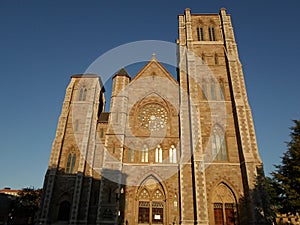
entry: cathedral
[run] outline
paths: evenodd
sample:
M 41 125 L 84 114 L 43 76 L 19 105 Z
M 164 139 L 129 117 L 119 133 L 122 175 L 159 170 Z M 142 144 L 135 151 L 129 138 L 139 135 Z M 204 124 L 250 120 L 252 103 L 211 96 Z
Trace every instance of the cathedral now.
M 136 225 L 140 224 L 175 225 L 192 225 L 196 224 L 217 225 L 258 224 L 255 212 L 254 198 L 252 194 L 258 177 L 262 173 L 262 163 L 258 152 L 252 116 L 247 97 L 242 67 L 239 57 L 230 16 L 223 7 L 217 14 L 192 14 L 188 8 L 178 18 L 177 61 L 177 78 L 171 75 L 154 55 L 139 72 L 133 76 L 128 74 L 125 68 L 120 68 L 113 76 L 109 112 L 105 112 L 106 95 L 100 76 L 93 74 L 73 75 L 67 88 L 52 148 L 48 170 L 45 176 L 39 222 L 41 224 L 59 224 Z

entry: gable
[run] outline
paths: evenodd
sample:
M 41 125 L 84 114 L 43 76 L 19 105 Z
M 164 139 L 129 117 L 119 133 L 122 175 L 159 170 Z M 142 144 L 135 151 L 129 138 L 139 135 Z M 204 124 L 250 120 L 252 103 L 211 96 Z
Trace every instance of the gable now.
M 158 79 L 162 82 L 166 79 L 177 85 L 178 85 L 178 82 L 174 78 L 165 68 L 161 63 L 157 61 L 155 57 L 153 57 L 136 75 L 131 81 L 131 83 L 134 83 L 135 81 L 141 79 L 150 80 L 152 80 L 148 78 L 157 79 Z

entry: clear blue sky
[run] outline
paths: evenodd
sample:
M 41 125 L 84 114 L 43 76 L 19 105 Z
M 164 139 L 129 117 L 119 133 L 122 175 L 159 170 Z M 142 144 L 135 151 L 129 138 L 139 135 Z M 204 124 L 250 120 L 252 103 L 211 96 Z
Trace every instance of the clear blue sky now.
M 243 66 L 250 105 L 252 109 L 260 153 L 267 174 L 274 169 L 272 165 L 280 163 L 280 158 L 286 149 L 285 142 L 289 140 L 289 128 L 292 124 L 291 119 L 300 119 L 300 94 L 299 90 L 300 80 L 299 66 L 300 54 L 300 40 L 299 17 L 300 1 L 296 0 L 281 1 L 273 0 L 232 1 L 160 0 L 118 0 L 102 1 L 98 0 L 80 1 L 76 0 L 68 1 L 47 0 L 43 1 L 25 1 L 1 0 L 0 5 L 0 66 L 1 70 L 0 95 L 1 106 L 0 115 L 0 187 L 21 188 L 31 186 L 37 188 L 42 187 L 44 176 L 46 171 L 64 96 L 66 87 L 70 80 L 70 75 L 81 73 L 98 57 L 107 51 L 120 45 L 134 41 L 154 39 L 172 42 L 177 38 L 177 15 L 183 13 L 185 8 L 191 8 L 192 13 L 218 13 L 221 7 L 227 8 L 227 12 L 231 14 L 240 56 Z

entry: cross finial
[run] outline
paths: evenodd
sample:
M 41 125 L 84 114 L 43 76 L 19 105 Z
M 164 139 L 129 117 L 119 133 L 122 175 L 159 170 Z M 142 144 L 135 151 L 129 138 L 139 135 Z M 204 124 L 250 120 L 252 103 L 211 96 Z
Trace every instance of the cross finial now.
M 152 59 L 156 59 L 156 54 L 154 52 L 152 55 Z

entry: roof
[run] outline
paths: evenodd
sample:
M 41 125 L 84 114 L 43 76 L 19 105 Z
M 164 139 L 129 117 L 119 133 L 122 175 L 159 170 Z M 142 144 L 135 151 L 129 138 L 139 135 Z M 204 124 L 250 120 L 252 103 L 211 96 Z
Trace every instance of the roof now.
M 99 75 L 95 74 L 90 74 L 86 73 L 88 74 L 77 74 L 71 75 L 71 78 L 99 78 Z
M 2 189 L 1 191 L 0 189 L 0 194 L 4 194 L 9 195 L 17 196 L 20 194 L 17 194 L 21 191 L 20 190 L 16 190 L 6 189 Z
M 116 76 L 126 76 L 130 78 L 130 76 L 126 70 L 125 68 L 121 68 L 118 72 L 117 71 L 113 77 L 114 78 Z
M 177 81 L 163 65 L 156 59 L 155 54 L 154 55 L 153 53 L 152 58 L 137 74 L 133 77 L 132 81 L 134 81 L 138 79 L 143 76 L 145 76 L 145 71 L 149 68 L 154 65 L 157 65 L 160 70 L 161 70 L 165 77 L 169 78 L 170 80 L 176 84 L 178 83 Z

